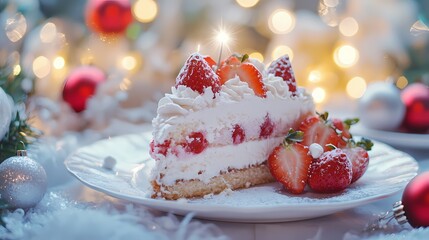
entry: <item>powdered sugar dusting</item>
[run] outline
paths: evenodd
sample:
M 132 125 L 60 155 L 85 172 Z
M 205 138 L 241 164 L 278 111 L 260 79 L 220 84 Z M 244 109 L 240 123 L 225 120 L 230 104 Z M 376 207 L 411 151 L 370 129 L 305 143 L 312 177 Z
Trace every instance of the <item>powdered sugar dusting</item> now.
M 297 86 L 294 73 L 291 65 L 290 60 L 288 55 L 284 55 L 271 63 L 268 69 L 268 73 L 270 74 L 274 74 L 275 76 L 279 76 L 283 77 L 283 80 L 287 83 L 289 87 L 291 92 L 295 92 Z
M 215 73 L 208 63 L 204 59 L 202 55 L 198 53 L 194 53 L 189 57 L 179 73 L 176 79 L 176 87 L 180 85 L 184 85 L 189 87 L 194 90 L 199 91 L 197 92 L 203 93 L 205 88 L 211 86 L 213 92 L 218 92 L 220 87 L 219 77 Z
M 341 193 L 335 194 L 318 194 L 307 190 L 301 195 L 292 195 L 285 192 L 280 184 L 273 183 L 225 193 L 226 194 L 208 196 L 202 199 L 195 199 L 172 201 L 150 198 L 151 190 L 141 187 L 149 185 L 145 174 L 139 174 L 140 178 L 133 180 L 133 169 L 144 162 L 148 166 L 153 166 L 153 160 L 144 160 L 149 158 L 148 151 L 151 134 L 126 135 L 99 142 L 81 149 L 69 157 L 65 163 L 69 171 L 86 184 L 98 190 L 119 198 L 143 204 L 153 208 L 165 211 L 173 211 L 178 214 L 184 214 L 195 211 L 197 217 L 211 219 L 235 221 L 264 222 L 297 220 L 321 216 L 374 201 L 388 196 L 403 189 L 407 182 L 416 175 L 418 166 L 415 160 L 405 153 L 393 149 L 376 141 L 373 149 L 370 153 L 370 164 L 367 171 L 362 178 Z M 118 160 L 116 171 L 106 171 L 102 166 L 103 161 L 108 155 Z

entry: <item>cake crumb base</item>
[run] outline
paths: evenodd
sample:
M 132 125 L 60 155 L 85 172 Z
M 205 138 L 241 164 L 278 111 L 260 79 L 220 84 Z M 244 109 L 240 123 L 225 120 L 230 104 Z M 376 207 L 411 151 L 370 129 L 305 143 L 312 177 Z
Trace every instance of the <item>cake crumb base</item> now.
M 182 198 L 199 198 L 209 194 L 218 194 L 226 189 L 237 190 L 235 189 L 247 188 L 256 185 L 275 181 L 270 172 L 266 164 L 260 164 L 262 165 L 252 166 L 248 168 L 237 170 L 233 170 L 214 177 L 207 183 L 194 179 L 193 180 L 179 181 L 173 185 L 166 186 L 158 184 L 155 180 L 151 183 L 153 187 L 154 191 L 152 198 L 162 197 L 168 200 L 176 200 Z

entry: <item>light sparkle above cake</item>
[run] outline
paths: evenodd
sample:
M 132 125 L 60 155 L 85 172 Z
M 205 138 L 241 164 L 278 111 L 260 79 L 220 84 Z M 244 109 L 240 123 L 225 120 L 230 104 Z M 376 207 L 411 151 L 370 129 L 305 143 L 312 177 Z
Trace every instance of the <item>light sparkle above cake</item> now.
M 276 60 L 265 70 L 263 64 L 253 59 L 247 59 L 247 54 L 243 57 L 233 56 L 222 62 L 217 70 L 216 62 L 195 52 L 187 60 L 176 80 L 176 85 L 158 103 L 157 117 L 153 119 L 153 140 L 151 144 L 151 156 L 157 161 L 150 177 L 154 191 L 153 197 L 161 197 L 168 199 L 199 197 L 212 193 L 216 194 L 226 189 L 237 189 L 274 181 L 267 166 L 267 159 L 273 149 L 281 143 L 291 127 L 296 129 L 305 117 L 314 115 L 315 109 L 313 99 L 303 88 L 297 87 L 288 57 L 284 56 Z

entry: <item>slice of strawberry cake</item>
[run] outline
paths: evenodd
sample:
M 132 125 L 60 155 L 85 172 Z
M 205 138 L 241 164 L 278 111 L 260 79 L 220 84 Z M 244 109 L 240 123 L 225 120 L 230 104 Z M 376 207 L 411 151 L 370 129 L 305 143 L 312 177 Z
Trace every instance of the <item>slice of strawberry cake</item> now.
M 162 197 L 166 199 L 201 197 L 207 194 L 215 194 L 227 189 L 237 189 L 274 181 L 267 166 L 268 157 L 275 147 L 281 143 L 290 128 L 298 128 L 302 120 L 315 112 L 313 100 L 305 89 L 297 87 L 288 56 L 284 56 L 276 60 L 266 70 L 261 62 L 244 56 L 231 56 L 217 67 L 215 62 L 209 57 L 194 53 L 189 57 L 178 76 L 170 94 L 166 94 L 158 103 L 157 117 L 153 119 L 153 136 L 150 153 L 156 162 L 151 174 L 151 181 L 154 192 L 153 197 Z

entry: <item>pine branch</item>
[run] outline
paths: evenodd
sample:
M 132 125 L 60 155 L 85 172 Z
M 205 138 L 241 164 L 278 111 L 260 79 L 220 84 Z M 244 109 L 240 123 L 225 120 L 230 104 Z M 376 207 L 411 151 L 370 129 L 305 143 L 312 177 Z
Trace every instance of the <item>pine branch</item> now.
M 40 134 L 37 130 L 31 127 L 28 123 L 26 116 L 18 111 L 15 112 L 10 124 L 8 133 L 0 141 L 0 163 L 6 159 L 12 156 L 16 155 L 17 146 L 22 142 L 26 145 L 28 145 L 35 141 Z M 8 66 L 0 67 L 0 86 L 7 94 L 11 96 L 14 101 L 15 105 L 23 104 L 27 100 L 29 93 L 25 92 L 22 87 L 22 83 L 26 78 L 22 72 L 17 75 L 13 75 L 13 70 Z

